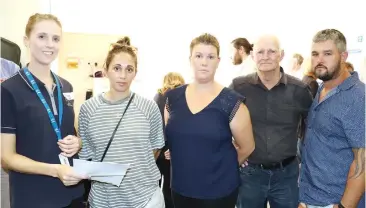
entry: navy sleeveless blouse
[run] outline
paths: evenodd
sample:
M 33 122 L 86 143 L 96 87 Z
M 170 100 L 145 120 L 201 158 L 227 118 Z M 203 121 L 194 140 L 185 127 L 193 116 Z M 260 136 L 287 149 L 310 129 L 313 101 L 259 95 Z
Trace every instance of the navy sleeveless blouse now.
M 193 114 L 188 107 L 185 94 L 187 84 L 166 93 L 167 101 L 167 108 L 169 112 L 169 119 L 166 126 L 166 136 L 171 156 L 171 162 L 172 170 L 171 174 L 172 180 L 171 185 L 174 192 L 184 196 L 199 199 L 217 199 L 229 195 L 240 185 L 240 181 L 238 159 L 236 150 L 232 143 L 232 133 L 229 125 L 240 105 L 246 99 L 229 88 L 224 88 L 220 93 L 208 106 L 198 113 Z

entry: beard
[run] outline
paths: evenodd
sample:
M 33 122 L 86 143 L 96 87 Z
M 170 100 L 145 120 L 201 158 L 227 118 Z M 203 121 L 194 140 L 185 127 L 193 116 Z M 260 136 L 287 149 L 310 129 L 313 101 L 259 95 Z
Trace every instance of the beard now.
M 233 59 L 233 64 L 236 65 L 240 65 L 243 61 L 242 57 L 237 53 L 236 53 Z
M 333 79 L 337 78 L 340 73 L 341 69 L 341 61 L 339 61 L 337 65 L 334 68 L 334 70 L 330 70 L 325 66 L 320 64 L 315 67 L 314 69 L 315 75 L 316 77 L 324 82 L 329 81 Z M 325 72 L 320 72 L 316 69 L 318 68 L 322 68 L 325 69 Z

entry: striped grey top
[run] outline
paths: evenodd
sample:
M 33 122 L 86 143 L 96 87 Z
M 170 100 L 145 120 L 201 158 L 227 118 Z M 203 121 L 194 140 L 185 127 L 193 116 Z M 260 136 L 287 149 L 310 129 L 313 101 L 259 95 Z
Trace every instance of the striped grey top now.
M 94 181 L 89 196 L 89 200 L 91 207 L 104 208 L 104 207 L 135 208 L 141 208 L 145 206 L 156 190 L 158 186 L 158 181 L 161 175 L 156 165 L 153 153 L 153 149 L 160 149 L 164 146 L 164 142 L 162 118 L 157 105 L 154 101 L 146 99 L 136 94 L 127 111 L 122 120 L 103 162 L 114 162 L 126 164 L 130 164 L 130 168 L 127 172 L 119 187 L 104 183 Z M 83 145 L 79 155 L 81 159 L 91 159 L 94 161 L 100 161 L 111 136 L 127 104 L 130 97 L 124 99 L 113 103 L 105 99 L 103 94 L 88 100 L 81 106 L 79 118 L 79 132 Z

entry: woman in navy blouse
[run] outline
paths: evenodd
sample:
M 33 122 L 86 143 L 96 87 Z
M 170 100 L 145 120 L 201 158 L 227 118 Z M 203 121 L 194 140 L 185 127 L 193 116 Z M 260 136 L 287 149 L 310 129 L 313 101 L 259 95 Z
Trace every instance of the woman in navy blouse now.
M 173 201 L 176 208 L 235 208 L 240 182 L 239 177 L 239 167 L 254 150 L 254 142 L 251 122 L 248 110 L 244 104 L 244 98 L 233 91 L 220 85 L 213 80 L 220 60 L 219 56 L 220 48 L 217 39 L 213 36 L 206 33 L 192 40 L 190 47 L 190 58 L 191 66 L 194 72 L 194 82 L 172 90 L 166 93 L 167 101 L 164 115 L 166 124 L 166 135 L 170 152 L 172 171 L 172 180 L 171 184 Z

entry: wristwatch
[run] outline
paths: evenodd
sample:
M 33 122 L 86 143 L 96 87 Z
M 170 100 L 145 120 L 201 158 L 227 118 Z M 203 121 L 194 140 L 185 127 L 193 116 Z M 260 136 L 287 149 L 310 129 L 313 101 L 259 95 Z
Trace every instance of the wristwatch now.
M 339 208 L 346 208 L 342 205 L 341 201 L 338 205 Z

